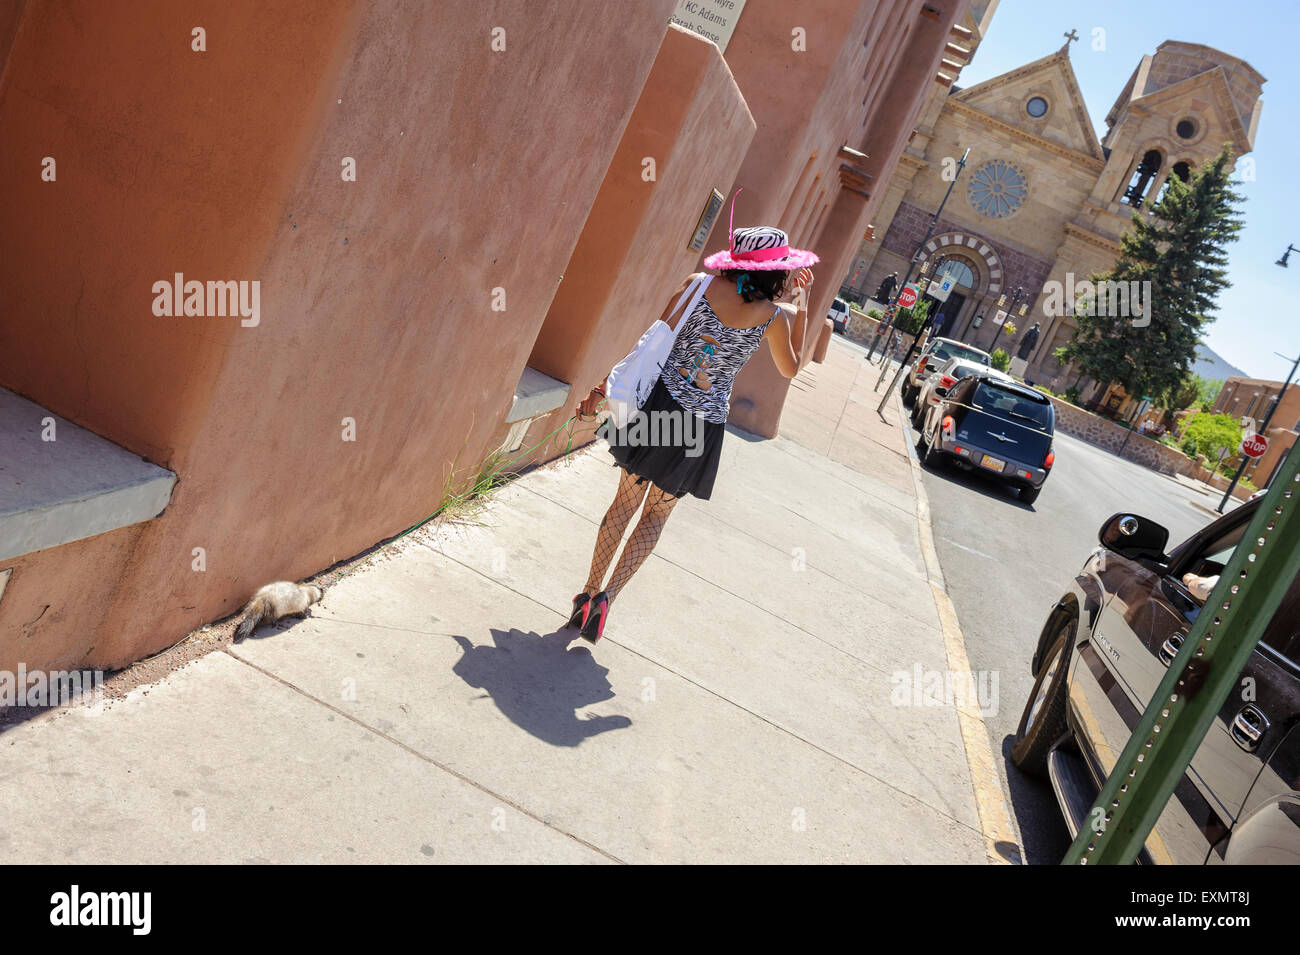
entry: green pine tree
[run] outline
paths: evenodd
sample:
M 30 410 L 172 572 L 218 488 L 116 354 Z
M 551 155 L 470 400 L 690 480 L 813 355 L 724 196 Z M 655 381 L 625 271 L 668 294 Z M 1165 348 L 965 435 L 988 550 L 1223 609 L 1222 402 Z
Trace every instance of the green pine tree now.
M 1084 306 L 1075 311 L 1078 328 L 1072 340 L 1060 350 L 1059 358 L 1077 363 L 1082 372 L 1100 382 L 1118 382 L 1131 397 L 1151 396 L 1159 406 L 1176 397 L 1192 373 L 1196 349 L 1205 328 L 1212 320 L 1218 294 L 1228 286 L 1226 245 L 1235 240 L 1243 225 L 1237 208 L 1241 200 L 1228 181 L 1233 169 L 1231 146 L 1227 143 L 1219 155 L 1191 174 L 1187 183 L 1171 173 L 1166 190 L 1147 215 L 1144 207 L 1133 214 L 1132 227 L 1122 235 L 1120 256 L 1109 274 L 1091 277 L 1094 281 L 1139 282 L 1139 289 L 1149 289 L 1150 324 L 1144 326 L 1112 309 Z

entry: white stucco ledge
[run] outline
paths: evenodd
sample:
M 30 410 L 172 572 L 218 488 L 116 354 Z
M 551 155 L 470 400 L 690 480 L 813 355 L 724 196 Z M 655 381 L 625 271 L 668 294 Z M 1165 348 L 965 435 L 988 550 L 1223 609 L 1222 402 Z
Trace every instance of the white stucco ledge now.
M 511 423 L 533 418 L 559 408 L 567 399 L 570 388 L 568 384 L 553 378 L 529 366 L 525 366 L 516 388 L 511 408 L 504 421 Z
M 153 464 L 107 440 L 52 413 L 33 402 L 0 387 L 0 561 L 111 531 L 159 516 L 168 504 L 177 475 Z M 54 421 L 54 440 L 44 440 L 48 418 Z

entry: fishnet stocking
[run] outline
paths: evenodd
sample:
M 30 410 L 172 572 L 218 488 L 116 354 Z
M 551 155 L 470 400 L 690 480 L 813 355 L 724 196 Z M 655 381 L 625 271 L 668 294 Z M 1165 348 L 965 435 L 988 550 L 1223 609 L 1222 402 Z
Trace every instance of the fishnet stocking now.
M 654 549 L 664 525 L 678 499 L 651 483 L 640 519 L 628 540 L 613 571 L 607 590 L 608 599 L 612 603 L 624 586 Z
M 628 523 L 640 506 L 650 482 L 638 484 L 636 476 L 620 470 L 620 479 L 615 497 L 599 527 L 588 579 L 582 591 L 593 596 L 602 590 L 603 581 L 617 551 Z

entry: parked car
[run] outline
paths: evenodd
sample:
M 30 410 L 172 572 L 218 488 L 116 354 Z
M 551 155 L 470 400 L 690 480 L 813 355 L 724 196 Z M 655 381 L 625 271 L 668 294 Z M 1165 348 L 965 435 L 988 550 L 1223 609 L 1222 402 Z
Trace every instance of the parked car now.
M 1204 607 L 1194 588 L 1184 584 L 1184 574 L 1210 578 L 1221 573 L 1260 504 L 1253 500 L 1219 518 L 1166 554 L 1168 530 L 1146 518 L 1128 513 L 1115 514 L 1100 527 L 1098 548 L 1048 615 L 1030 665 L 1035 679 L 1010 751 L 1013 762 L 1024 771 L 1049 778 L 1071 834 L 1077 834 L 1162 677 Z M 1148 838 L 1141 862 L 1300 864 L 1300 577 L 1296 577 L 1241 673 L 1241 684 L 1252 691 L 1229 696 Z
M 828 312 L 828 317 L 832 320 L 834 330 L 843 333 L 847 326 L 850 314 L 848 303 L 842 299 L 837 297 L 832 303 Z
M 996 369 L 960 356 L 954 356 L 943 363 L 928 376 L 914 402 L 911 419 L 913 427 L 919 429 L 926 410 L 931 406 L 936 406 L 940 401 L 959 380 L 974 374 L 982 374 L 1001 380 L 1015 382 L 1012 377 Z
M 989 354 L 981 350 L 952 339 L 937 337 L 927 343 L 924 350 L 904 379 L 902 389 L 902 398 L 905 406 L 911 407 L 925 381 L 936 367 L 952 357 L 962 357 L 991 368 L 992 360 Z
M 933 468 L 948 460 L 964 468 L 995 476 L 1018 488 L 1020 500 L 1029 505 L 1036 500 L 1054 462 L 1054 407 L 1045 394 L 1015 382 L 982 375 L 961 379 L 938 404 L 927 407 L 916 446 L 924 465 Z

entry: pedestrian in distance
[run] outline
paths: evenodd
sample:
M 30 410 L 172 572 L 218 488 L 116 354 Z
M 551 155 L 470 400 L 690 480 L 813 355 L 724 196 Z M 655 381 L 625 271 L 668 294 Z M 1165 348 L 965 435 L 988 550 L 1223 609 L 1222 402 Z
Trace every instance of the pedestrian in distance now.
M 797 375 L 808 322 L 807 307 L 813 281 L 810 266 L 820 261 L 813 252 L 790 247 L 787 233 L 770 225 L 729 230 L 729 248 L 707 257 L 703 265 L 719 274 L 696 273 L 683 280 L 661 315 L 668 322 L 679 298 L 697 279 L 705 284 L 689 313 L 676 316 L 676 336 L 650 393 L 630 422 L 610 433 L 610 448 L 620 472 L 616 494 L 599 527 L 587 581 L 573 601 L 569 626 L 579 627 L 581 636 L 594 643 L 601 638 L 611 605 L 654 548 L 675 505 L 686 493 L 707 501 L 711 495 L 719 464 L 734 377 L 765 341 L 778 371 L 788 379 Z M 694 415 L 690 430 L 702 429 L 702 438 L 687 446 L 684 427 L 651 429 L 658 439 L 651 442 L 626 440 L 641 416 L 667 416 L 680 420 Z M 580 418 L 592 417 L 607 390 L 608 378 L 576 408 Z M 642 513 L 615 564 L 614 559 L 625 531 L 638 509 Z M 789 292 L 798 303 L 777 302 Z

